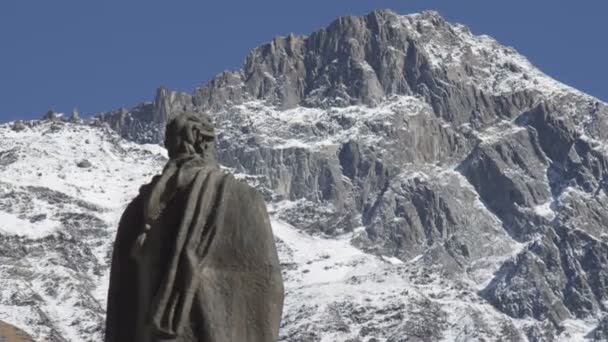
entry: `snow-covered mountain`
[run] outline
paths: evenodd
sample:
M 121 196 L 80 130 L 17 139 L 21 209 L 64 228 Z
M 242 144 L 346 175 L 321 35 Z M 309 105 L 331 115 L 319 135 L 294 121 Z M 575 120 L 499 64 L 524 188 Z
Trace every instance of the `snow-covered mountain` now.
M 42 121 L 33 123 L 16 132 L 9 123 L 0 127 L 0 175 L 0 243 L 1 249 L 0 284 L 0 319 L 22 328 L 40 341 L 102 341 L 106 293 L 108 284 L 108 266 L 115 230 L 121 213 L 130 197 L 134 196 L 143 182 L 161 168 L 165 159 L 160 145 L 145 146 L 126 142 L 108 129 L 73 123 Z
M 56 119 L 0 125 L 0 283 L 0 318 L 27 331 L 41 341 L 101 341 L 109 257 L 118 217 L 127 202 L 166 160 L 159 144 L 167 119 L 185 110 L 207 111 L 214 117 L 218 133 L 218 150 L 222 165 L 259 189 L 268 201 L 286 280 L 286 299 L 280 341 L 567 341 L 608 339 L 607 297 L 608 293 L 608 200 L 605 176 L 608 171 L 608 106 L 600 101 L 549 78 L 513 50 L 485 36 L 475 36 L 464 26 L 445 22 L 436 12 L 400 16 L 390 11 L 375 11 L 364 17 L 344 17 L 308 36 L 279 37 L 251 51 L 240 70 L 223 73 L 189 95 L 160 88 L 154 102 L 104 114 L 90 121 Z

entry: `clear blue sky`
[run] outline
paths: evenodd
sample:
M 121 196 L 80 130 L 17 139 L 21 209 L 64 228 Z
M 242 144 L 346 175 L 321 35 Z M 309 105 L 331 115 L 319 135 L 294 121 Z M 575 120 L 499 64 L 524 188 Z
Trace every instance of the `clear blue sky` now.
M 369 0 L 244 0 L 240 1 L 220 0 L 209 1 L 201 0 L 0 0 L 0 122 L 22 118 L 40 118 L 49 108 L 68 112 L 75 106 L 85 115 L 122 107 L 131 107 L 142 101 L 152 99 L 156 88 L 161 85 L 189 92 L 223 70 L 238 68 L 249 50 L 277 35 L 306 34 L 325 26 L 338 16 L 351 14 L 362 15 L 376 8 L 389 8 L 404 14 L 429 9 L 437 10 L 448 20 L 465 24 L 478 34 L 489 34 L 504 44 L 513 46 L 549 75 L 602 99 L 608 100 L 608 15 L 608 2 L 603 0 L 556 1 L 552 0 L 442 0 Z

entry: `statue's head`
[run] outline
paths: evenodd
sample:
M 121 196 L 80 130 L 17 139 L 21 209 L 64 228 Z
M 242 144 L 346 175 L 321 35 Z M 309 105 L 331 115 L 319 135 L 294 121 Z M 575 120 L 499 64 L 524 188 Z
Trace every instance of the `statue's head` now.
M 205 157 L 215 157 L 214 141 L 215 137 L 213 124 L 211 119 L 207 114 L 187 112 L 179 115 L 169 121 L 166 128 L 164 144 L 168 151 L 169 157 L 172 159 L 190 156 L 196 154 Z

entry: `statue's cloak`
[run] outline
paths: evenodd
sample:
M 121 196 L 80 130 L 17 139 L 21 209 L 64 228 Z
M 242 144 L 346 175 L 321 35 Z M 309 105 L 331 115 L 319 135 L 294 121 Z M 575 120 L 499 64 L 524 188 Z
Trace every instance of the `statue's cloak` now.
M 170 161 L 161 176 L 156 176 L 127 207 L 120 222 L 114 247 L 107 309 L 106 342 L 190 341 L 205 342 L 268 342 L 277 340 L 284 295 L 279 262 L 264 199 L 256 190 L 236 180 L 216 167 L 208 167 L 195 158 L 187 161 Z

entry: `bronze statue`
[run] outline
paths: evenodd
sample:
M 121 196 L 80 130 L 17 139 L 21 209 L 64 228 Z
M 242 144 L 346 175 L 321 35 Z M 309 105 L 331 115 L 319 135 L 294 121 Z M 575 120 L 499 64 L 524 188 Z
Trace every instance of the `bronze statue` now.
M 108 300 L 106 326 L 106 342 L 190 341 L 209 342 L 268 342 L 277 340 L 284 295 L 281 272 L 268 214 L 263 197 L 253 188 L 236 180 L 232 175 L 222 172 L 216 160 L 213 124 L 207 115 L 188 113 L 174 118 L 167 126 L 165 140 L 170 159 L 160 176 L 155 176 L 150 183 L 142 187 L 138 196 L 128 205 L 120 221 L 113 253 Z

